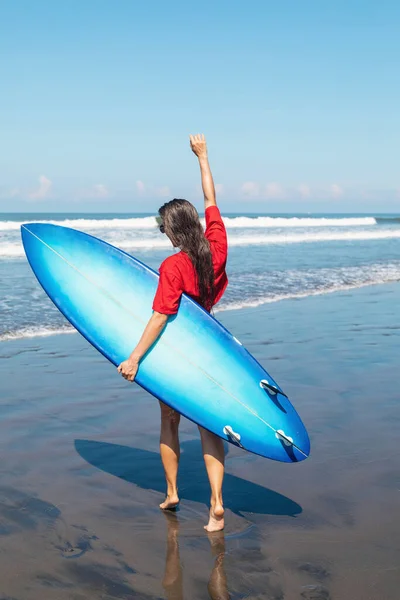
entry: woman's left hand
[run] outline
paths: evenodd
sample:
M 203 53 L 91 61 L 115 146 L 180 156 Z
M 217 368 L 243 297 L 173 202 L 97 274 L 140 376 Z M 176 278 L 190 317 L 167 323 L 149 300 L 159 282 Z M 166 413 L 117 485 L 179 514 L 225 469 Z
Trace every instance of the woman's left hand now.
M 138 370 L 139 364 L 136 360 L 130 358 L 122 362 L 118 367 L 118 371 L 127 381 L 133 382 L 136 376 Z

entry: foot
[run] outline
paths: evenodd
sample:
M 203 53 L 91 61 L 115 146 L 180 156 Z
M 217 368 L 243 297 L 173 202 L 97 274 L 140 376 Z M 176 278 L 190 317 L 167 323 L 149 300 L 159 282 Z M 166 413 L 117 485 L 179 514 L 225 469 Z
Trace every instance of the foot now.
M 209 523 L 203 528 L 208 532 L 213 532 L 220 531 L 224 529 L 224 509 L 222 505 L 218 503 L 211 507 L 210 512 Z
M 164 502 L 159 505 L 160 509 L 165 510 L 172 510 L 176 509 L 179 504 L 179 498 L 177 494 L 172 494 L 174 495 L 167 495 L 167 496 Z

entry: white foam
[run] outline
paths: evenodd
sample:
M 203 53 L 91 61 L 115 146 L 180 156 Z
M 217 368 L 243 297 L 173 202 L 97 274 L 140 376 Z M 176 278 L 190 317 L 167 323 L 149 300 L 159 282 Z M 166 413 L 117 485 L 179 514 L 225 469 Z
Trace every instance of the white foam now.
M 214 313 L 255 308 L 267 304 L 293 299 L 298 299 L 352 290 L 359 289 L 364 287 L 390 283 L 398 281 L 398 278 L 391 278 L 351 284 L 347 284 L 336 285 L 328 288 L 276 295 L 247 300 L 240 302 L 231 302 L 225 305 L 215 307 Z M 29 327 L 0 335 L 0 342 L 7 341 L 11 341 L 21 339 L 41 337 L 47 337 L 55 335 L 76 333 L 75 329 L 71 327 L 57 328 Z
M 260 217 L 255 218 L 247 217 L 236 217 L 232 218 L 226 217 L 223 219 L 227 228 L 275 228 L 308 227 L 341 227 L 364 226 L 376 225 L 376 220 L 372 217 L 348 218 L 328 218 L 306 217 Z
M 370 286 L 392 283 L 399 280 L 398 278 L 381 281 L 371 281 L 345 285 L 339 285 L 317 290 L 311 290 L 295 293 L 282 294 L 270 297 L 263 297 L 251 300 L 240 302 L 232 302 L 225 305 L 215 307 L 213 311 L 214 313 L 235 310 L 240 310 L 250 308 L 255 308 L 267 304 L 293 299 L 297 299 L 328 294 L 332 293 L 352 290 Z
M 78 229 L 92 230 L 96 229 L 154 229 L 158 226 L 154 216 L 149 217 L 146 217 L 118 219 L 81 219 L 51 220 L 34 220 L 37 222 L 56 225 Z M 0 221 L 0 231 L 20 230 L 20 227 L 26 222 Z
M 264 273 L 261 278 L 257 275 L 250 276 L 250 282 L 254 279 L 258 279 L 258 286 L 262 286 L 267 293 L 259 297 L 252 297 L 239 301 L 228 301 L 216 307 L 215 312 L 253 308 L 266 304 L 278 302 L 286 300 L 302 298 L 352 290 L 369 286 L 392 283 L 400 281 L 400 262 L 393 262 L 383 264 L 379 263 L 366 265 L 343 267 L 328 269 L 318 269 L 314 271 L 285 271 L 283 274 L 287 283 L 287 289 L 299 290 L 291 292 L 273 293 L 274 283 L 280 276 L 279 272 L 269 273 Z M 30 326 L 0 335 L 0 342 L 28 338 L 45 337 L 67 333 L 74 333 L 75 329 L 69 326 L 60 327 L 52 326 Z M 245 285 L 250 283 L 248 279 L 241 281 L 240 277 L 232 282 L 234 293 L 237 297 L 243 297 L 241 290 L 245 291 Z
M 229 240 L 229 246 L 257 246 L 283 244 L 310 243 L 338 241 L 360 241 L 394 239 L 400 239 L 400 229 L 384 230 L 377 230 L 345 231 L 324 231 L 313 233 L 309 232 L 299 233 L 288 233 L 253 235 L 243 235 L 231 234 L 228 236 Z M 125 239 L 105 239 L 111 244 L 126 250 L 133 249 L 154 249 L 171 248 L 171 243 L 167 237 L 160 234 L 160 237 L 152 237 Z M 0 244 L 0 258 L 6 258 L 24 256 L 23 248 L 21 243 L 6 243 Z
M 226 228 L 268 228 L 313 227 L 327 227 L 331 226 L 340 227 L 365 226 L 377 225 L 374 217 L 339 218 L 295 217 L 251 217 L 239 216 L 237 217 L 223 217 Z M 158 226 L 154 215 L 146 217 L 125 218 L 103 219 L 87 219 L 83 218 L 79 219 L 51 220 L 39 220 L 39 222 L 86 230 L 117 229 L 154 229 Z M 9 221 L 0 221 L 0 231 L 8 231 L 19 230 L 23 222 Z
M 283 244 L 308 243 L 336 241 L 354 241 L 396 239 L 400 238 L 400 229 L 383 231 L 379 230 L 345 231 L 325 231 L 313 233 L 292 233 L 242 235 L 232 234 L 228 234 L 228 240 L 229 246 L 245 246 Z M 170 247 L 170 243 L 168 239 L 164 238 L 148 238 L 150 239 L 129 240 L 125 240 L 118 242 L 119 247 L 124 248 L 159 248 Z
M 0 244 L 0 258 L 6 258 L 19 257 L 24 256 L 24 251 L 21 243 L 6 243 L 4 244 Z
M 334 231 L 330 232 L 326 231 L 318 233 L 279 234 L 244 236 L 238 236 L 233 238 L 229 238 L 230 245 L 235 246 L 260 245 L 287 244 L 324 242 L 335 241 L 355 241 L 374 240 L 393 239 L 400 238 L 400 230 L 380 231 L 370 231 L 364 230 L 362 231 L 344 231 L 346 232 Z
M 62 334 L 67 334 L 76 333 L 76 331 L 73 327 L 68 328 L 66 327 L 62 328 L 40 327 L 25 327 L 17 330 L 13 332 L 8 332 L 0 335 L 0 342 L 5 341 L 9 341 L 28 338 L 45 337 Z

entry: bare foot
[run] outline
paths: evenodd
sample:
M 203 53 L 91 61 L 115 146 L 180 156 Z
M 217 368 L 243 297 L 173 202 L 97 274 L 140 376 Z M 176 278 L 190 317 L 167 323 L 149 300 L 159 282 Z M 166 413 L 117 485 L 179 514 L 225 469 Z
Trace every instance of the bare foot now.
M 159 505 L 160 509 L 165 510 L 172 510 L 176 509 L 179 504 L 179 498 L 176 494 L 174 495 L 168 495 L 165 500 L 164 502 Z
M 217 504 L 211 507 L 210 511 L 210 515 L 209 522 L 204 528 L 207 532 L 213 532 L 220 531 L 224 529 L 224 509 L 222 504 Z

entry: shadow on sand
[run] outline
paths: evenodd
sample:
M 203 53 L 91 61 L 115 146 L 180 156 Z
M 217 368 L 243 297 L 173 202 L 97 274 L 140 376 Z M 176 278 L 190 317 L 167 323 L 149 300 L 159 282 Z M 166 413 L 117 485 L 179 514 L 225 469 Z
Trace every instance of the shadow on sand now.
M 103 442 L 84 440 L 75 440 L 75 448 L 82 458 L 95 467 L 138 486 L 143 489 L 165 493 L 165 478 L 159 454 L 151 451 Z M 224 481 L 224 505 L 240 517 L 242 512 L 258 514 L 296 516 L 302 512 L 301 506 L 283 495 L 234 475 L 226 473 Z M 209 487 L 201 450 L 200 441 L 194 440 L 181 443 L 182 452 L 179 475 L 179 488 L 180 498 L 209 505 Z

